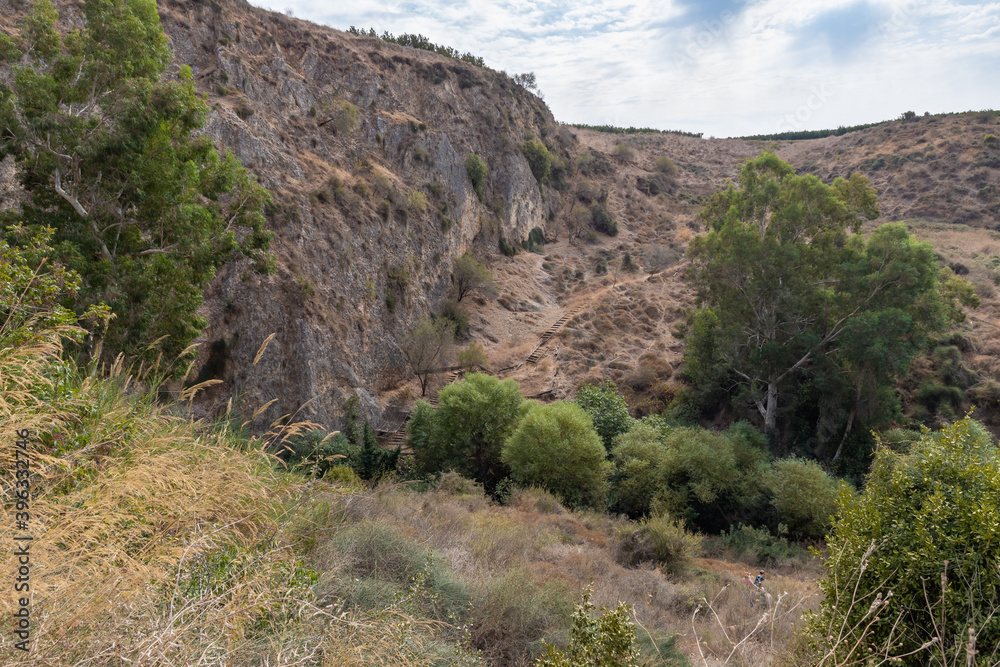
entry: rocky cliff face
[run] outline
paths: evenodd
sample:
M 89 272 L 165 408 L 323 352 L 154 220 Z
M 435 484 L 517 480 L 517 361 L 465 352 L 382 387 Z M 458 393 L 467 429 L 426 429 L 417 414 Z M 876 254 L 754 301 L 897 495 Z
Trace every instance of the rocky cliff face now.
M 159 10 L 177 65 L 188 64 L 213 107 L 206 132 L 233 151 L 276 196 L 270 215 L 279 270 L 271 277 L 252 276 L 242 265 L 229 266 L 221 273 L 205 299 L 210 324 L 202 339 L 201 378 L 218 377 L 226 382 L 206 394 L 203 409 L 213 411 L 235 391 L 248 407 L 279 399 L 258 419 L 262 425 L 286 413 L 332 425 L 345 397 L 357 394 L 368 417 L 379 417 L 376 393 L 406 376 L 402 341 L 417 319 L 437 309 L 446 296 L 453 258 L 471 250 L 482 256 L 497 253 L 499 235 L 515 243 L 546 222 L 547 207 L 520 147 L 529 136 L 554 137 L 559 131 L 547 107 L 504 74 L 433 54 L 341 32 L 254 8 L 238 0 L 213 2 L 161 0 Z M 489 168 L 481 202 L 463 164 L 468 153 L 478 154 Z M 252 361 L 265 338 L 276 335 L 255 368 Z

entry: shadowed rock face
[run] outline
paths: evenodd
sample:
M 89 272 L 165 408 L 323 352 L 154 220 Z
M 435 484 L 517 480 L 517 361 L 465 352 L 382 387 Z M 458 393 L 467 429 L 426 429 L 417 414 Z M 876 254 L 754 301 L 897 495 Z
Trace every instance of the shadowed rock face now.
M 288 413 L 334 426 L 344 397 L 358 395 L 369 418 L 379 419 L 377 392 L 407 375 L 401 342 L 416 320 L 434 310 L 447 295 L 452 259 L 477 246 L 478 254 L 496 253 L 499 235 L 516 243 L 545 222 L 545 205 L 520 147 L 526 136 L 544 136 L 557 130 L 550 112 L 540 100 L 514 85 L 506 75 L 428 53 L 359 37 L 225 0 L 218 3 L 160 0 L 159 11 L 178 65 L 189 64 L 213 108 L 205 131 L 236 154 L 276 196 L 269 217 L 278 268 L 273 276 L 260 278 L 238 263 L 222 270 L 208 293 L 204 310 L 211 324 L 202 336 L 201 380 L 214 375 L 226 382 L 206 392 L 199 405 L 206 414 L 219 410 L 235 394 L 245 410 L 278 399 L 254 424 L 259 428 Z M 482 203 L 475 193 L 463 163 L 470 151 L 482 156 L 489 170 Z M 269 334 L 276 334 L 256 368 L 252 359 Z M 426 196 L 427 208 L 421 212 L 417 191 Z M 389 271 L 406 278 L 390 284 Z

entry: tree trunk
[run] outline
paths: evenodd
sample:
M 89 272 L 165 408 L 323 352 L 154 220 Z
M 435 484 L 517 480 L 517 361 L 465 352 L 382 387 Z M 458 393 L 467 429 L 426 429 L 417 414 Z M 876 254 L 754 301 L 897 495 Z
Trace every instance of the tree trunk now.
M 863 386 L 863 376 L 858 379 L 855 402 L 851 410 L 844 435 L 834 455 L 832 460 L 837 460 L 841 454 L 843 446 L 852 428 L 857 409 L 861 399 Z
M 766 406 L 764 418 L 765 424 L 765 432 L 773 431 L 775 427 L 777 402 L 778 396 L 778 389 L 777 382 L 769 382 L 767 386 L 767 393 Z

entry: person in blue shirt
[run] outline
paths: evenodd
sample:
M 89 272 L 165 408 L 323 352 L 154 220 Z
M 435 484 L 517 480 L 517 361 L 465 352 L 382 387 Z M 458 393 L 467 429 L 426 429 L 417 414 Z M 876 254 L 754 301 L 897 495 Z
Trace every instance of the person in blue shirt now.
M 759 574 L 754 578 L 753 585 L 758 588 L 762 588 L 764 582 L 765 576 L 764 572 L 762 569 Z

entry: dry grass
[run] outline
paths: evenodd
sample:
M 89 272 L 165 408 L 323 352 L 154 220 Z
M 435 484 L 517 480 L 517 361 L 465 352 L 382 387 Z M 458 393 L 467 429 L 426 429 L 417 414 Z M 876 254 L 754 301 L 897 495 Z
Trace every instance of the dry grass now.
M 744 599 L 725 592 L 735 577 L 711 564 L 695 568 L 688 578 L 672 578 L 649 564 L 627 569 L 614 561 L 613 548 L 625 521 L 606 515 L 565 511 L 550 495 L 536 489 L 518 490 L 507 507 L 491 504 L 476 485 L 450 478 L 437 489 L 419 492 L 406 484 L 386 483 L 369 490 L 348 490 L 286 472 L 264 453 L 263 440 L 249 440 L 230 428 L 205 426 L 158 404 L 134 379 L 116 369 L 104 380 L 68 378 L 56 392 L 51 380 L 60 364 L 56 335 L 30 346 L 0 349 L 0 421 L 5 459 L 10 460 L 14 428 L 33 428 L 32 575 L 32 653 L 13 653 L 10 633 L 0 636 L 0 651 L 22 664 L 347 665 L 529 665 L 545 641 L 565 643 L 573 603 L 592 580 L 596 604 L 632 603 L 648 658 L 665 651 L 670 660 L 652 664 L 677 664 L 670 642 L 692 657 L 699 645 L 720 653 L 725 648 L 709 617 L 690 618 L 700 598 L 709 599 L 722 621 L 741 628 L 738 619 L 756 613 Z M 790 639 L 786 630 L 748 640 L 758 664 L 767 664 Z M 809 584 L 791 575 L 773 581 L 800 588 Z M 9 502 L 13 479 L 6 470 L 0 486 Z M 13 572 L 13 555 L 0 556 L 0 568 Z M 0 614 L 13 612 L 11 597 L 0 602 Z M 12 526 L 10 502 L 0 520 Z
M 12 632 L 0 633 L 0 652 L 7 664 L 56 665 L 252 665 L 435 664 L 437 627 L 415 618 L 400 604 L 388 604 L 374 614 L 356 610 L 335 614 L 317 605 L 313 586 L 318 574 L 302 562 L 296 536 L 309 486 L 302 478 L 282 471 L 263 450 L 264 440 L 248 440 L 226 427 L 212 428 L 175 415 L 116 365 L 106 379 L 82 378 L 60 359 L 59 330 L 27 345 L 0 347 L 0 456 L 13 461 L 17 430 L 30 429 L 31 474 L 31 652 L 14 650 Z M 0 478 L 5 535 L 15 525 L 12 467 L 4 466 Z M 6 548 L 0 562 L 3 572 L 16 572 L 17 558 Z M 14 596 L 2 596 L 0 613 L 8 617 L 14 610 Z

